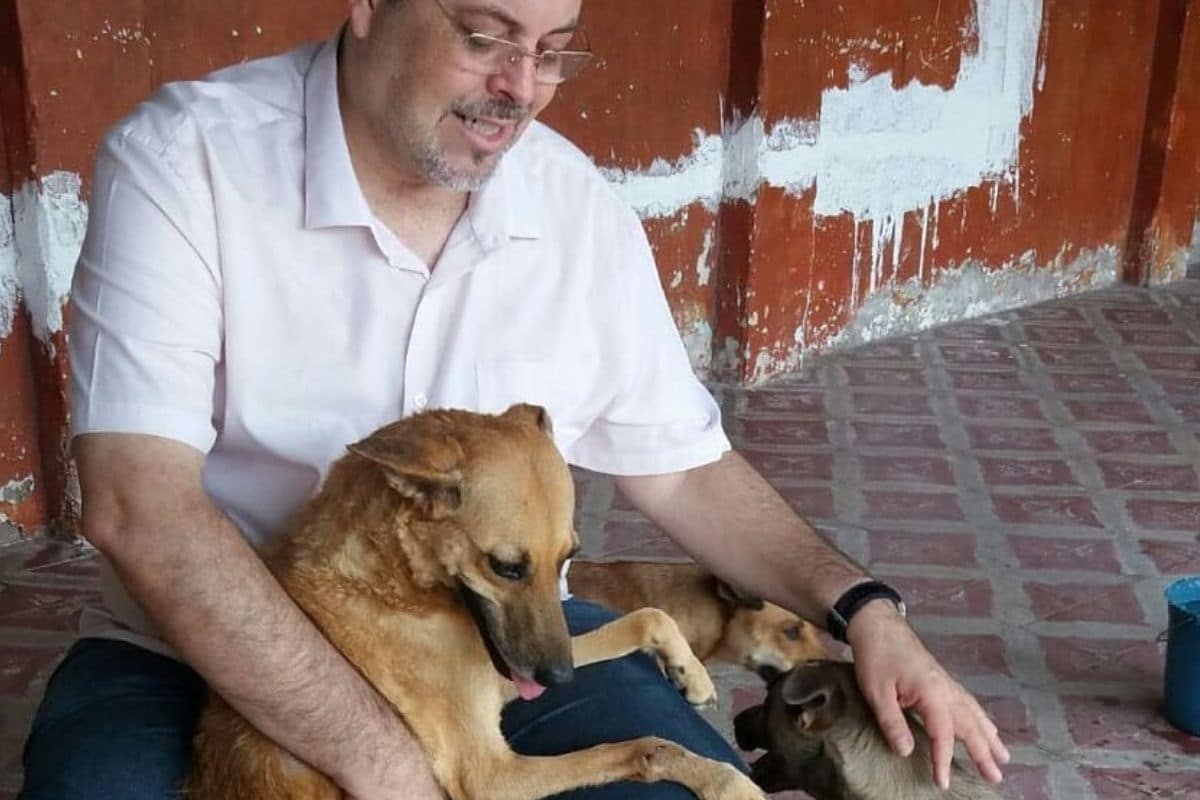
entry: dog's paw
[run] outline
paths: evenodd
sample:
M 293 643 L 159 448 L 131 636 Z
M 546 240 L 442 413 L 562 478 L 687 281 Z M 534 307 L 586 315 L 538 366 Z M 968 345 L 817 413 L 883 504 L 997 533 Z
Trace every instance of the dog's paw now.
M 694 706 L 708 706 L 716 703 L 717 695 L 715 686 L 707 670 L 699 660 L 693 658 L 690 662 L 665 664 L 665 671 L 670 680 L 684 695 L 688 702 Z

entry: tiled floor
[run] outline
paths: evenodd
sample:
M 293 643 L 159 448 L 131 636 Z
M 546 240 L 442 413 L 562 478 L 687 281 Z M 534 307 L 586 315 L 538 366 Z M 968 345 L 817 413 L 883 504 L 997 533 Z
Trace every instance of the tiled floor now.
M 1200 280 L 1156 290 L 1111 289 L 823 357 L 804 372 L 755 391 L 719 390 L 733 438 L 781 491 L 846 550 L 907 593 L 915 624 L 935 653 L 983 699 L 1001 726 L 1014 753 L 1004 797 L 1094 800 L 1200 797 L 1200 740 L 1177 732 L 1160 719 L 1162 647 L 1155 639 L 1167 624 L 1162 588 L 1176 576 L 1200 574 Z M 79 547 L 32 542 L 0 551 L 0 799 L 17 787 L 19 743 L 42 684 L 69 637 L 80 604 L 93 595 L 94 563 Z M 611 481 L 580 474 L 580 525 L 587 555 L 673 558 L 678 552 L 614 494 Z M 758 699 L 755 678 L 718 668 L 723 703 L 711 716 L 727 732 L 731 712 Z

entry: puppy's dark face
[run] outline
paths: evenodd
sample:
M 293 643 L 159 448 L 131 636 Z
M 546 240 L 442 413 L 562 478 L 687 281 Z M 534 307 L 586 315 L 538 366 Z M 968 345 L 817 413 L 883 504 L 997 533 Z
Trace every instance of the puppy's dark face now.
M 781 679 L 779 697 L 797 731 L 803 735 L 822 737 L 846 717 L 857 719 L 861 715 L 861 696 L 855 682 L 853 665 L 835 661 L 813 661 L 799 665 Z

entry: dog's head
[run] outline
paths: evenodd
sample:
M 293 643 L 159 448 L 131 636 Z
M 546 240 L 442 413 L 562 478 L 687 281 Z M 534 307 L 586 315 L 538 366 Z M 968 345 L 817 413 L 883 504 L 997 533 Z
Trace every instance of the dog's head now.
M 433 411 L 402 420 L 349 447 L 350 451 L 381 467 L 389 485 L 405 500 L 403 534 L 413 540 L 406 546 L 407 561 L 433 561 L 413 567 L 435 572 L 435 580 L 456 587 L 476 624 L 497 669 L 515 683 L 522 697 L 537 697 L 545 686 L 563 684 L 572 678 L 572 652 L 559 594 L 559 575 L 563 564 L 579 546 L 573 526 L 574 488 L 568 468 L 552 442 L 550 421 L 543 408 L 518 404 L 498 416 L 458 411 Z
M 827 658 L 827 654 L 816 628 L 795 614 L 781 607 L 741 593 L 723 581 L 716 579 L 718 597 L 732 609 L 721 645 L 726 658 L 756 673 L 769 682 L 782 673 L 805 661 Z
M 822 660 L 807 662 L 799 665 L 779 679 L 778 700 L 796 731 L 803 736 L 822 738 L 831 733 L 841 723 L 856 725 L 872 725 L 872 717 L 856 681 L 853 663 Z

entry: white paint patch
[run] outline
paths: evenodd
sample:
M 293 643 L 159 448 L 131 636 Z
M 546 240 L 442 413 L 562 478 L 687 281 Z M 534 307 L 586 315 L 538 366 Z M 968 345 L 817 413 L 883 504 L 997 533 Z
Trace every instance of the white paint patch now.
M 20 283 L 17 271 L 17 254 L 12 203 L 9 197 L 0 193 L 0 346 L 12 330 L 12 324 L 19 305 L 20 293 Z
M 869 261 L 854 257 L 854 284 L 860 284 L 860 270 L 869 268 L 868 283 L 875 290 L 889 280 L 902 254 L 903 216 L 910 212 L 922 212 L 922 265 L 926 246 L 938 247 L 937 216 L 939 203 L 992 180 L 992 209 L 999 204 L 999 183 L 1018 183 L 1020 123 L 1032 111 L 1035 87 L 1044 79 L 1044 64 L 1038 62 L 1043 0 L 975 0 L 979 50 L 963 56 L 954 86 L 948 90 L 914 81 L 896 90 L 891 72 L 870 76 L 858 63 L 850 66 L 848 88 L 824 90 L 819 120 L 781 120 L 768 134 L 758 116 L 737 123 L 719 137 L 696 132 L 697 150 L 671 164 L 659 160 L 646 171 L 606 170 L 616 189 L 644 218 L 670 216 L 697 201 L 711 208 L 720 198 L 751 200 L 762 183 L 797 193 L 816 186 L 814 213 L 820 217 L 851 213 L 857 222 L 871 224 Z M 934 229 L 932 237 L 927 235 L 931 205 Z
M 715 234 L 714 229 L 710 226 L 705 235 L 702 246 L 701 252 L 697 260 L 696 267 L 697 280 L 699 286 L 706 286 L 710 282 L 712 266 L 710 260 L 715 239 Z
M 4 232 L 0 228 L 0 333 L 10 333 L 17 299 L 22 299 L 31 319 L 35 336 L 48 347 L 52 347 L 50 337 L 62 329 L 64 304 L 69 294 L 72 278 L 86 229 L 87 207 L 80 197 L 81 179 L 76 173 L 57 171 L 37 181 L 31 181 L 15 193 L 11 205 L 13 230 L 11 254 L 6 256 L 3 244 Z M 15 291 L 4 285 L 6 268 L 15 276 Z
M 939 272 L 933 285 L 925 286 L 915 278 L 881 290 L 867 297 L 841 332 L 826 344 L 830 347 L 849 347 L 863 344 L 882 338 L 911 333 L 938 325 L 1050 300 L 1081 291 L 1109 286 L 1118 282 L 1120 271 L 1119 250 L 1113 245 L 1082 253 L 1068 264 L 1061 254 L 1048 264 L 1037 264 L 1031 252 L 998 269 L 970 262 L 956 269 Z
M 0 486 L 0 503 L 15 505 L 23 501 L 33 493 L 36 485 L 33 475 L 29 475 L 23 478 L 11 480 Z
M 602 168 L 602 172 L 622 197 L 636 209 L 643 218 L 658 218 L 671 216 L 687 206 L 699 202 L 714 209 L 721 199 L 722 173 L 724 158 L 722 137 L 715 135 L 706 136 L 699 129 L 695 133 L 696 148 L 693 153 L 672 163 L 657 158 L 646 170 L 627 172 L 610 168 Z
M 710 323 L 706 320 L 701 319 L 694 322 L 680 333 L 693 368 L 701 375 L 707 375 L 712 367 L 712 328 Z

